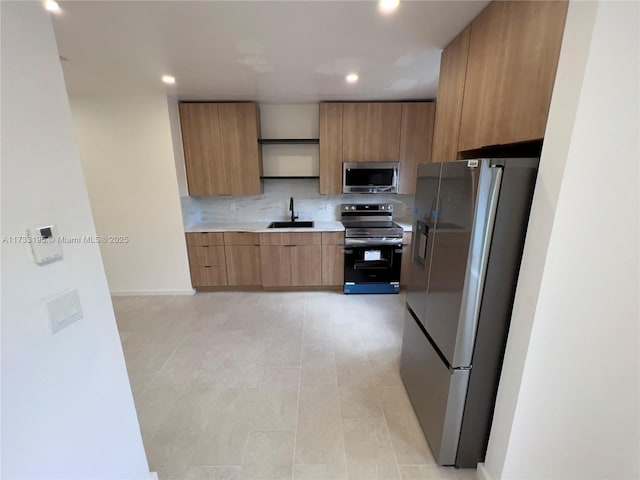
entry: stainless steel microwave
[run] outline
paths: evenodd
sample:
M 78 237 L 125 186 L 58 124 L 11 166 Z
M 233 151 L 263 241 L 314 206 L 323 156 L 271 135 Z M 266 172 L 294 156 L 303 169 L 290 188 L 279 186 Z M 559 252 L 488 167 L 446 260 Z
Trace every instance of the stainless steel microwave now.
M 364 163 L 356 162 L 345 162 L 343 165 L 343 193 L 398 193 L 399 166 L 399 162 L 368 162 Z

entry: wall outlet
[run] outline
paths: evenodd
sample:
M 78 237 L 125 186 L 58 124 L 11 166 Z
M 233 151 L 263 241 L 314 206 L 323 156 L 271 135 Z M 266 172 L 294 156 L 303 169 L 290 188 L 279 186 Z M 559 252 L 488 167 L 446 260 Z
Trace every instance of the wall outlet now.
M 332 211 L 332 207 L 331 204 L 326 204 L 326 206 L 325 207 L 327 212 L 328 212 Z
M 230 210 L 232 211 L 236 211 L 237 209 L 237 204 L 235 203 L 231 203 L 230 206 Z

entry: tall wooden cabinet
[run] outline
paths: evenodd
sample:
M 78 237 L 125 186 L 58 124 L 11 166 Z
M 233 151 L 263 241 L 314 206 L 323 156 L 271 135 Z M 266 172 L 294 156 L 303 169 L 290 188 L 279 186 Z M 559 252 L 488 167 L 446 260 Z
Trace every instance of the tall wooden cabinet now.
M 414 194 L 417 163 L 430 162 L 434 109 L 433 102 L 362 102 L 358 103 L 320 103 L 320 194 L 342 194 L 342 162 L 400 162 L 400 182 L 399 193 Z
M 343 103 L 320 103 L 319 110 L 319 114 L 320 160 L 319 164 L 320 176 L 320 194 L 327 194 L 342 193 L 342 187 L 343 139 Z
M 261 152 L 258 141 L 259 137 L 259 111 L 256 103 L 200 103 L 182 102 L 179 107 L 186 171 L 189 194 L 194 196 L 209 195 L 250 195 L 262 193 L 261 176 Z
M 457 160 L 459 133 L 466 74 L 471 26 L 469 25 L 443 50 L 441 58 L 440 72 L 433 138 L 432 161 L 437 162 Z
M 543 138 L 553 89 L 568 4 L 564 1 L 494 1 L 472 22 L 464 98 L 460 129 L 459 150 L 463 151 L 488 146 L 514 143 Z
M 408 102 L 402 104 L 402 115 L 399 156 L 400 166 L 399 194 L 414 194 L 416 185 L 418 164 L 431 162 L 431 150 L 434 124 L 435 104 L 431 102 Z
M 557 67 L 568 5 L 567 1 L 524 1 L 493 1 L 444 49 L 441 60 L 441 69 L 432 155 L 432 161 L 455 161 L 461 152 L 494 146 L 541 140 L 544 134 Z

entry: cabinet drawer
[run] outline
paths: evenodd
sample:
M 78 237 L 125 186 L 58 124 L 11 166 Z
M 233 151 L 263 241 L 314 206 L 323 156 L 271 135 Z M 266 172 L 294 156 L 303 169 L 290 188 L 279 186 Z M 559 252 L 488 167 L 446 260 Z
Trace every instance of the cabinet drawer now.
M 224 232 L 224 245 L 259 245 L 260 241 L 259 234 L 250 232 Z
M 344 232 L 322 232 L 321 237 L 322 235 L 322 245 L 344 245 Z
M 197 287 L 222 286 L 227 286 L 227 281 L 226 266 L 213 266 L 209 267 L 191 267 L 192 286 Z
M 223 237 L 223 233 L 197 232 L 193 233 L 186 233 L 187 245 L 205 246 L 210 245 L 224 245 Z
M 189 246 L 188 250 L 189 258 L 189 262 L 191 266 L 225 266 L 225 253 L 224 246 Z
M 287 233 L 284 232 L 280 233 L 260 233 L 260 245 L 320 245 L 322 240 L 322 235 L 320 232 L 316 233 Z

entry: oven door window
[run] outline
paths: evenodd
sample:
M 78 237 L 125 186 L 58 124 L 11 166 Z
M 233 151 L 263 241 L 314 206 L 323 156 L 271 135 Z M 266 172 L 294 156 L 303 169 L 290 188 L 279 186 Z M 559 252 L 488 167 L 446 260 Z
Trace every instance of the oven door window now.
M 352 247 L 345 249 L 345 281 L 359 283 L 381 283 L 398 282 L 400 278 L 400 273 L 402 249 L 394 246 L 368 246 L 366 247 Z

